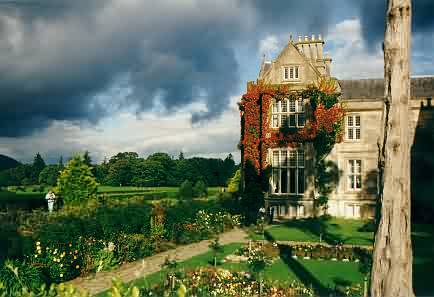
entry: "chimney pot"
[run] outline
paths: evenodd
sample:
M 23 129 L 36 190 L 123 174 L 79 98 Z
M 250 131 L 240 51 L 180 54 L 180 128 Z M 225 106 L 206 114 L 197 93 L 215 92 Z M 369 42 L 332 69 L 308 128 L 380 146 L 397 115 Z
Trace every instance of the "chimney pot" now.
M 315 41 L 315 34 L 312 34 L 312 41 Z
M 300 34 L 298 37 L 298 42 L 302 42 L 302 36 Z
M 318 40 L 322 41 L 320 40 L 322 40 L 322 35 L 320 33 L 318 36 Z
M 308 42 L 309 40 L 309 38 L 306 34 L 305 39 L 305 41 Z

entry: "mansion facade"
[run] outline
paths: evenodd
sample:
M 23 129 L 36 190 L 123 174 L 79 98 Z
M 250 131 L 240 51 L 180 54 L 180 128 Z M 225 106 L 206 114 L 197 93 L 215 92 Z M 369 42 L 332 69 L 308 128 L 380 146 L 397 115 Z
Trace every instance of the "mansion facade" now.
M 384 83 L 382 79 L 360 79 L 356 80 L 338 80 L 338 91 L 341 95 L 339 101 L 345 109 L 345 119 L 343 141 L 335 145 L 326 160 L 335 165 L 335 169 L 339 177 L 333 191 L 329 196 L 328 203 L 325 212 L 333 216 L 351 218 L 370 218 L 374 216 L 378 198 L 378 151 L 377 140 L 381 132 L 384 90 Z M 265 206 L 274 209 L 274 217 L 293 218 L 311 217 L 314 212 L 314 201 L 318 195 L 315 190 L 315 174 L 314 159 L 315 153 L 312 143 L 306 142 L 294 148 L 282 147 L 268 149 L 266 161 L 271 167 L 269 192 L 265 196 Z M 324 41 L 321 36 L 299 37 L 297 41 L 290 40 L 274 61 L 263 61 L 259 73 L 258 80 L 273 85 L 289 84 L 292 90 L 302 90 L 318 82 L 320 78 L 331 76 L 332 59 L 323 53 Z M 300 100 L 285 100 L 273 101 L 270 111 L 271 116 L 270 128 L 278 130 L 283 127 L 302 128 L 305 124 L 305 104 Z M 431 106 L 431 98 L 434 94 L 434 77 L 418 77 L 411 80 L 410 120 L 412 135 L 421 124 L 421 110 Z

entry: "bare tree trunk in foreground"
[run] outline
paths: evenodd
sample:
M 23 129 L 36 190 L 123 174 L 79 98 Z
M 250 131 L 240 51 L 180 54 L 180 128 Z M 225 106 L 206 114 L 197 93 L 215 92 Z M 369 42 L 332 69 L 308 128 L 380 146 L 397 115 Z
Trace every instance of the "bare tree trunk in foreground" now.
M 411 0 L 388 0 L 384 49 L 385 73 L 385 101 L 382 120 L 383 128 L 379 143 L 380 192 L 381 202 L 381 218 L 375 240 L 371 285 L 371 296 L 376 297 L 409 297 L 414 296 L 412 284 L 412 253 L 410 207 L 410 148 L 409 125 L 410 74 L 411 18 Z

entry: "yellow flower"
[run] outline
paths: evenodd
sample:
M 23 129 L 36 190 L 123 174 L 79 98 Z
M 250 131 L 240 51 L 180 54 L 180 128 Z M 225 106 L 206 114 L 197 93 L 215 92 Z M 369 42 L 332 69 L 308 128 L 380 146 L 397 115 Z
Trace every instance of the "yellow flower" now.
M 78 265 L 76 265 L 76 269 L 79 269 L 80 266 Z
M 77 256 L 74 255 L 74 260 L 77 259 Z
M 35 243 L 37 244 L 35 245 L 38 245 L 39 247 L 40 243 L 39 241 Z
M 60 264 L 61 269 L 63 266 L 63 264 Z
M 69 243 L 69 247 L 72 247 L 72 245 L 73 244 Z
M 78 252 L 78 250 L 73 251 L 75 252 L 76 255 Z
M 63 273 L 61 273 L 60 275 L 61 279 L 63 277 Z
M 34 257 L 37 258 L 38 256 L 39 255 L 35 254 Z

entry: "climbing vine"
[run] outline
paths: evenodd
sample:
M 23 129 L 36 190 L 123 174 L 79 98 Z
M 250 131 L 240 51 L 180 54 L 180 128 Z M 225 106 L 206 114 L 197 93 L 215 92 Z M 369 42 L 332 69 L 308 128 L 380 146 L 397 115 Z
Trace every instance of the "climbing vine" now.
M 310 86 L 304 90 L 293 90 L 287 85 L 271 85 L 260 82 L 248 85 L 247 93 L 243 95 L 239 105 L 242 127 L 240 145 L 244 154 L 243 158 L 244 162 L 251 162 L 260 176 L 268 166 L 266 160 L 268 148 L 285 147 L 296 147 L 301 143 L 312 142 L 314 147 L 316 155 L 316 166 L 318 170 L 325 167 L 320 164 L 331 150 L 335 143 L 341 142 L 343 133 L 344 115 L 344 110 L 338 100 L 340 94 L 336 92 L 336 83 L 330 79 L 322 79 L 315 85 Z M 305 104 L 305 124 L 303 128 L 294 128 L 284 127 L 279 129 L 271 128 L 271 107 L 273 100 L 280 101 L 284 99 L 293 100 L 302 99 Z

